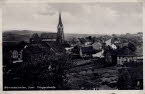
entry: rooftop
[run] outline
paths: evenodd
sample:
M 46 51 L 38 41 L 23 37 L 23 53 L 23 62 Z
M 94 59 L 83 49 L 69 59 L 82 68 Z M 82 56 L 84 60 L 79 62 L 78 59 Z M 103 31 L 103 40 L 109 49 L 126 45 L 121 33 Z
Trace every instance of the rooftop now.
M 42 33 L 40 36 L 40 38 L 45 39 L 56 39 L 57 37 L 57 33 Z

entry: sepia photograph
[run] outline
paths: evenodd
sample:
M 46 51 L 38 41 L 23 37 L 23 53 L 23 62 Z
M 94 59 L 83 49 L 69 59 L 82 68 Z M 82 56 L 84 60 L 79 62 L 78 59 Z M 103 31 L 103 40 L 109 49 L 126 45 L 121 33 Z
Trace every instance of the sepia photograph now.
M 89 2 L 81 3 L 76 3 L 70 2 L 65 3 L 61 2 L 60 3 L 8 3 L 3 7 L 2 16 L 2 59 L 3 91 L 19 91 L 46 90 L 116 90 L 143 90 L 143 4 L 140 2 L 100 2 L 93 3 Z

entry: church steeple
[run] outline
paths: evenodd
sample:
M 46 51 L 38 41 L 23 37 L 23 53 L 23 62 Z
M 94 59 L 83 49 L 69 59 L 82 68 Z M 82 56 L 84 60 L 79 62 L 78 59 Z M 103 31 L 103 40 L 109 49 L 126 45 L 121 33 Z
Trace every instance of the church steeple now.
M 63 25 L 62 22 L 61 17 L 61 13 L 59 13 L 59 21 L 58 25 Z
M 57 28 L 57 42 L 62 43 L 64 42 L 64 37 L 63 26 L 61 17 L 61 13 L 59 13 L 59 20 Z

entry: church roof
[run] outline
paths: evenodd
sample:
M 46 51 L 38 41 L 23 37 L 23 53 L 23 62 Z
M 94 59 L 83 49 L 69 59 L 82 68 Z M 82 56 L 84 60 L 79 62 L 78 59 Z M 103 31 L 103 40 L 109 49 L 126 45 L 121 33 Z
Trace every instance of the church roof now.
M 33 38 L 40 38 L 38 34 L 36 33 L 35 33 L 30 37 Z
M 52 48 L 55 53 L 61 53 L 65 52 L 65 50 L 64 46 L 60 44 L 57 42 L 46 42 L 46 44 Z
M 29 55 L 33 54 L 37 54 L 42 53 L 41 47 L 40 46 L 41 44 L 34 45 L 32 44 L 30 45 L 26 48 L 24 52 L 29 54 Z
M 57 33 L 42 33 L 40 36 L 40 38 L 45 39 L 56 39 L 57 37 Z

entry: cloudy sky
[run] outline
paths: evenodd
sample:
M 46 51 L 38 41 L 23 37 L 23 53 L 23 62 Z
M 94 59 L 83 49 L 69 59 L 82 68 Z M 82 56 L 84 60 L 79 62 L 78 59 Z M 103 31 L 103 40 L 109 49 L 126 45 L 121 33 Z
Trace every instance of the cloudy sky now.
M 62 15 L 62 19 L 64 26 L 64 32 L 66 33 L 95 34 L 110 34 L 117 33 L 115 34 L 122 33 L 131 33 L 142 32 L 142 4 L 140 3 L 135 3 L 132 2 L 128 3 L 38 3 L 40 4 L 34 3 L 20 3 L 6 4 L 3 11 L 3 29 L 6 30 L 33 30 L 40 31 L 57 32 L 58 16 L 59 11 L 61 11 Z

